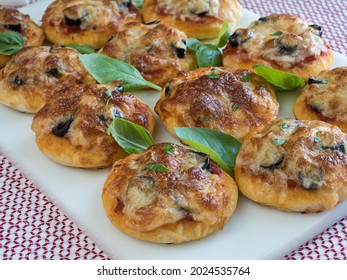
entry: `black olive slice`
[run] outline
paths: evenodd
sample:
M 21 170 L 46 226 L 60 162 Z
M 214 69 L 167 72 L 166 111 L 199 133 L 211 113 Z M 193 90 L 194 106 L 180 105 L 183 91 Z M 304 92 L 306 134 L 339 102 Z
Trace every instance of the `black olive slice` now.
M 24 85 L 25 83 L 17 74 L 16 76 L 12 83 L 16 85 Z
M 191 10 L 190 13 L 197 16 L 201 17 L 207 15 L 209 11 L 210 10 L 206 10 L 201 12 L 194 11 L 196 10 Z
M 321 80 L 317 78 L 311 77 L 308 79 L 308 83 L 309 85 L 314 84 L 326 84 L 329 82 L 326 80 Z
M 317 106 L 314 105 L 309 103 L 308 105 L 310 109 L 320 114 L 322 114 L 322 109 L 317 107 Z
M 104 115 L 100 114 L 102 115 L 98 115 L 98 119 L 101 121 L 108 121 L 108 117 L 107 119 Z
M 119 93 L 123 93 L 124 92 L 124 88 L 123 88 L 122 84 L 119 84 L 116 89 L 116 92 Z
M 146 25 L 151 25 L 160 23 L 160 21 L 158 20 L 154 20 L 156 21 L 152 21 L 150 22 L 144 24 Z
M 210 168 L 210 159 L 208 156 L 201 167 L 203 170 L 209 170 Z
M 74 117 L 72 116 L 70 116 L 69 119 L 60 122 L 55 126 L 53 127 L 52 132 L 55 136 L 60 137 L 64 137 L 67 133 L 70 128 L 71 124 L 74 120 Z
M 262 168 L 273 170 L 278 169 L 284 160 L 285 156 L 283 154 L 282 156 L 276 159 L 277 160 L 272 163 L 268 165 L 261 165 Z
M 336 151 L 340 152 L 344 154 L 346 154 L 345 147 L 343 143 L 339 144 L 335 145 L 337 146 L 322 146 L 321 148 L 324 150 Z
M 47 75 L 55 77 L 58 77 L 60 72 L 59 71 L 59 70 L 55 68 L 53 69 L 52 69 L 46 72 Z
M 279 41 L 277 46 L 278 48 L 279 53 L 282 55 L 290 55 L 292 54 L 297 50 L 298 46 L 299 45 L 295 45 L 291 46 L 285 44 L 281 41 Z
M 80 18 L 75 20 L 71 19 L 64 15 L 65 23 L 69 26 L 73 26 L 80 27 L 80 26 L 82 22 L 82 20 Z
M 3 25 L 6 29 L 16 32 L 21 32 L 21 24 L 5 24 Z
M 268 21 L 268 17 L 260 17 L 258 20 L 258 21 L 263 22 L 264 22 Z
M 168 86 L 166 86 L 165 91 L 165 96 L 169 96 L 170 94 L 170 87 Z
M 318 35 L 321 37 L 323 35 L 323 31 L 321 26 L 316 24 L 311 24 L 313 25 L 309 25 L 310 27 L 318 31 Z
M 237 47 L 242 44 L 248 41 L 251 37 L 252 36 L 252 32 L 250 32 L 244 29 L 240 29 L 236 31 L 229 37 L 229 42 L 232 47 Z
M 171 46 L 176 53 L 177 57 L 180 58 L 184 58 L 185 56 L 186 49 L 184 48 L 180 48 L 173 45 Z

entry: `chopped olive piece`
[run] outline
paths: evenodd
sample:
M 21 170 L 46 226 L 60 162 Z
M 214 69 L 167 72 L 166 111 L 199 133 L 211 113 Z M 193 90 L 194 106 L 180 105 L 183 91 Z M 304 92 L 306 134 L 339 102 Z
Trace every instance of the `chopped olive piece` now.
M 104 115 L 99 115 L 98 118 L 100 121 L 108 121 L 108 117 L 107 119 Z
M 318 106 L 316 106 L 312 104 L 308 104 L 309 108 L 314 111 L 320 114 L 322 113 L 322 109 L 317 107 Z
M 81 23 L 82 23 L 81 19 L 74 20 L 69 18 L 66 16 L 64 16 L 65 21 L 68 26 L 73 26 L 80 27 Z
M 119 3 L 123 6 L 127 7 L 129 9 L 131 6 L 132 1 L 130 0 L 129 0 Z
M 242 44 L 246 42 L 252 37 L 253 33 L 247 29 L 243 29 L 241 28 L 237 30 L 229 37 L 229 42 L 232 47 L 237 47 Z
M 169 96 L 170 94 L 170 87 L 168 86 L 166 86 L 165 91 L 165 96 Z
M 58 77 L 59 75 L 59 70 L 55 68 L 53 69 L 52 69 L 46 72 L 47 74 L 47 75 L 55 77 Z
M 74 117 L 72 116 L 70 116 L 69 119 L 60 122 L 55 126 L 54 127 L 53 126 L 52 133 L 58 137 L 64 137 L 67 133 L 70 128 L 72 122 L 74 121 Z
M 296 45 L 286 45 L 281 39 L 278 43 L 277 48 L 278 46 L 278 50 L 281 55 L 290 55 L 292 54 L 297 50 L 298 46 L 298 45 L 294 44 Z
M 3 25 L 6 29 L 16 32 L 21 32 L 21 24 L 5 24 Z
M 316 24 L 311 24 L 313 25 L 309 25 L 310 27 L 318 31 L 318 36 L 320 36 L 320 38 L 323 34 L 323 31 L 321 26 Z
M 268 21 L 268 17 L 261 17 L 257 20 L 263 22 L 264 22 Z
M 271 170 L 278 169 L 284 160 L 285 156 L 283 155 L 278 155 L 280 156 L 276 157 L 272 163 L 267 163 L 267 165 L 261 165 L 262 168 L 269 169 Z
M 326 80 L 321 80 L 317 78 L 311 77 L 308 79 L 308 83 L 309 85 L 314 84 L 328 84 L 328 81 Z
M 14 84 L 17 85 L 22 85 L 26 83 L 17 75 L 16 75 L 15 79 L 13 81 Z
M 184 48 L 177 47 L 173 45 L 172 46 L 173 49 L 176 53 L 177 57 L 182 58 L 186 57 L 185 56 L 186 49 Z
M 345 147 L 343 143 L 339 144 L 335 145 L 337 146 L 324 146 L 320 147 L 324 150 L 337 151 L 338 151 L 344 154 L 346 154 L 345 149 Z
M 124 88 L 123 88 L 122 84 L 119 84 L 117 88 L 116 87 L 116 92 L 119 93 L 123 93 L 124 92 Z
M 209 170 L 210 168 L 210 159 L 208 156 L 201 167 L 203 170 Z
M 160 23 L 160 21 L 158 20 L 154 20 L 156 21 L 152 21 L 150 22 L 144 24 L 146 25 L 151 25 Z

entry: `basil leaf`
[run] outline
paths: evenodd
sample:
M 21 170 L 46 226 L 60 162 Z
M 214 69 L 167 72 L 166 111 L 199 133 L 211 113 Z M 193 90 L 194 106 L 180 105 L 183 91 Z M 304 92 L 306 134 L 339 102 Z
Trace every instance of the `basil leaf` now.
M 132 0 L 132 2 L 137 8 L 141 9 L 143 6 L 143 0 Z
M 146 164 L 146 167 L 151 170 L 158 172 L 165 172 L 169 171 L 169 168 L 162 164 Z
M 0 54 L 6 55 L 10 55 L 14 54 L 24 47 L 25 43 L 25 42 L 23 38 L 19 33 L 11 31 L 6 31 L 8 32 L 0 32 Z
M 200 45 L 199 45 L 197 50 L 196 52 L 196 56 L 198 64 L 198 67 L 201 68 L 211 66 L 221 66 L 222 64 L 222 55 L 220 50 L 215 46 L 211 44 L 202 44 Z
M 112 58 L 101 54 L 94 53 L 92 54 L 81 54 L 80 58 L 84 66 L 88 71 L 99 83 L 104 84 L 108 83 L 115 80 L 122 80 L 122 84 L 125 91 L 132 91 L 140 89 L 147 87 L 150 87 L 159 91 L 162 89 L 158 86 L 150 82 L 145 80 L 137 69 L 131 65 L 121 61 Z
M 143 127 L 139 125 L 135 124 L 130 121 L 119 118 L 115 118 L 112 122 L 108 128 L 107 133 L 112 135 L 117 142 L 127 153 L 131 154 L 135 153 L 139 153 L 145 150 L 149 147 L 153 145 L 154 143 L 153 139 L 150 133 Z
M 191 50 L 196 52 L 198 48 L 201 44 L 204 44 L 198 40 L 194 38 L 188 38 L 186 41 L 186 46 Z
M 173 155 L 174 153 L 173 146 L 171 144 L 167 143 L 166 142 L 163 146 L 164 151 L 170 155 Z
M 298 88 L 298 87 L 303 88 L 306 84 L 306 83 L 303 79 L 298 76 L 288 73 L 262 65 L 253 65 L 253 67 L 258 75 L 261 76 L 271 84 L 273 84 L 277 89 L 282 90 L 292 90 Z
M 219 131 L 206 128 L 183 128 L 175 127 L 174 129 L 175 133 L 182 141 L 198 151 L 210 155 L 210 158 L 216 162 L 223 169 L 228 173 L 233 176 L 236 157 L 241 146 L 241 142 L 236 139 L 230 135 Z
M 217 46 L 210 44 L 205 44 L 194 38 L 189 38 L 186 42 L 187 49 L 188 48 L 196 52 L 196 57 L 199 69 L 200 68 L 211 66 L 222 66 L 222 54 L 220 50 L 219 50 Z
M 77 45 L 73 44 L 71 45 L 66 45 L 66 47 L 74 48 L 75 49 L 81 54 L 88 54 L 95 53 L 95 50 L 92 48 L 88 46 L 84 45 Z
M 224 22 L 219 33 L 217 39 L 216 37 L 215 46 L 217 46 L 219 48 L 224 48 L 227 44 L 229 40 L 229 38 L 231 34 L 229 28 L 229 26 L 227 22 Z

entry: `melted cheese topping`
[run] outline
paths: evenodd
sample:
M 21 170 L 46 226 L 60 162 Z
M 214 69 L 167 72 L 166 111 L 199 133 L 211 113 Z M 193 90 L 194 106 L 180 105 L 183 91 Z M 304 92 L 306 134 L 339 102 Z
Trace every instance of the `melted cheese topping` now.
M 176 76 L 179 71 L 187 71 L 195 66 L 195 60 L 192 54 L 188 52 L 185 43 L 187 36 L 182 32 L 175 28 L 162 24 L 151 24 L 147 25 L 133 22 L 126 25 L 124 30 L 114 35 L 112 38 L 99 52 L 106 55 L 128 63 L 137 68 L 146 79 L 160 85 L 164 86 L 168 80 Z
M 126 217 L 124 221 L 127 227 L 140 232 L 148 232 L 164 225 L 174 224 L 181 220 L 187 219 L 193 221 L 202 222 L 207 225 L 213 225 L 217 223 L 224 224 L 228 218 L 226 213 L 236 194 L 231 193 L 230 186 L 225 185 L 225 178 L 220 168 L 213 162 L 209 160 L 207 155 L 197 153 L 172 144 L 172 153 L 168 154 L 164 149 L 163 143 L 152 146 L 141 154 L 132 155 L 114 164 L 112 171 L 117 175 L 112 182 L 105 186 L 103 194 L 107 194 L 107 199 L 117 200 L 116 213 Z M 164 172 L 155 171 L 148 168 L 147 164 L 162 164 L 169 169 Z
M 325 42 L 319 35 L 319 31 L 309 26 L 305 20 L 291 15 L 279 15 L 273 14 L 252 23 L 248 28 L 238 29 L 232 36 L 234 43 L 235 51 L 239 53 L 247 52 L 248 58 L 252 60 L 262 59 L 276 64 L 285 69 L 294 67 L 298 64 L 315 58 L 327 52 L 328 48 Z
M 219 12 L 220 2 L 219 0 L 192 0 L 188 1 L 184 0 L 178 0 L 174 1 L 170 0 L 157 0 L 158 6 L 161 9 L 167 14 L 175 15 L 179 15 L 182 21 L 186 17 L 192 19 L 199 18 L 199 14 L 200 15 L 218 16 Z
M 272 87 L 267 84 L 263 79 L 247 70 L 235 70 L 228 68 L 202 68 L 185 73 L 168 83 L 155 107 L 156 111 L 170 131 L 173 132 L 173 127 L 204 127 L 219 130 L 230 134 L 241 140 L 247 134 L 255 128 L 266 124 L 273 121 L 277 118 L 279 106 L 274 94 Z M 213 73 L 218 76 L 214 78 L 209 76 Z
M 311 109 L 325 117 L 335 119 L 347 123 L 347 67 L 339 67 L 332 70 L 322 72 L 320 75 L 314 78 L 318 81 L 318 83 L 314 83 L 305 87 L 302 92 L 302 95 L 306 98 L 307 106 L 311 108 Z
M 265 186 L 272 186 L 276 189 L 284 189 L 296 187 L 303 188 L 307 190 L 315 190 L 325 188 L 336 188 L 337 193 L 339 188 L 347 185 L 347 135 L 341 132 L 338 127 L 318 121 L 299 121 L 288 119 L 283 119 L 269 126 L 264 130 L 256 132 L 245 140 L 237 158 L 237 165 L 250 176 L 260 178 Z M 285 197 L 288 193 L 281 194 Z

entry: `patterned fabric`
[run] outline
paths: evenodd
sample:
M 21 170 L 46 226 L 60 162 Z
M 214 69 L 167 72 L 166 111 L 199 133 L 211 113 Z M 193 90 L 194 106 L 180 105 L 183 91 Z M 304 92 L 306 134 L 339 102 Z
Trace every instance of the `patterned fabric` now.
M 107 256 L 85 235 L 44 195 L 7 160 L 4 156 L 0 155 L 0 259 L 10 259 L 107 259 Z
M 0 154 L 0 259 L 108 259 L 108 256 L 104 253 L 70 220 L 35 186 L 26 178 L 10 163 L 6 157 Z M 347 8 L 346 1 L 337 1 L 289 0 L 285 1 L 279 0 L 239 0 L 242 6 L 260 15 L 265 15 L 271 13 L 290 13 L 298 15 L 323 26 L 325 31 L 324 36 L 336 51 L 347 55 L 347 39 L 345 35 L 347 28 Z M 319 235 L 283 258 L 288 260 L 309 259 L 347 259 L 347 217 L 339 221 Z M 30 2 L 37 2 L 40 0 L 31 0 Z

